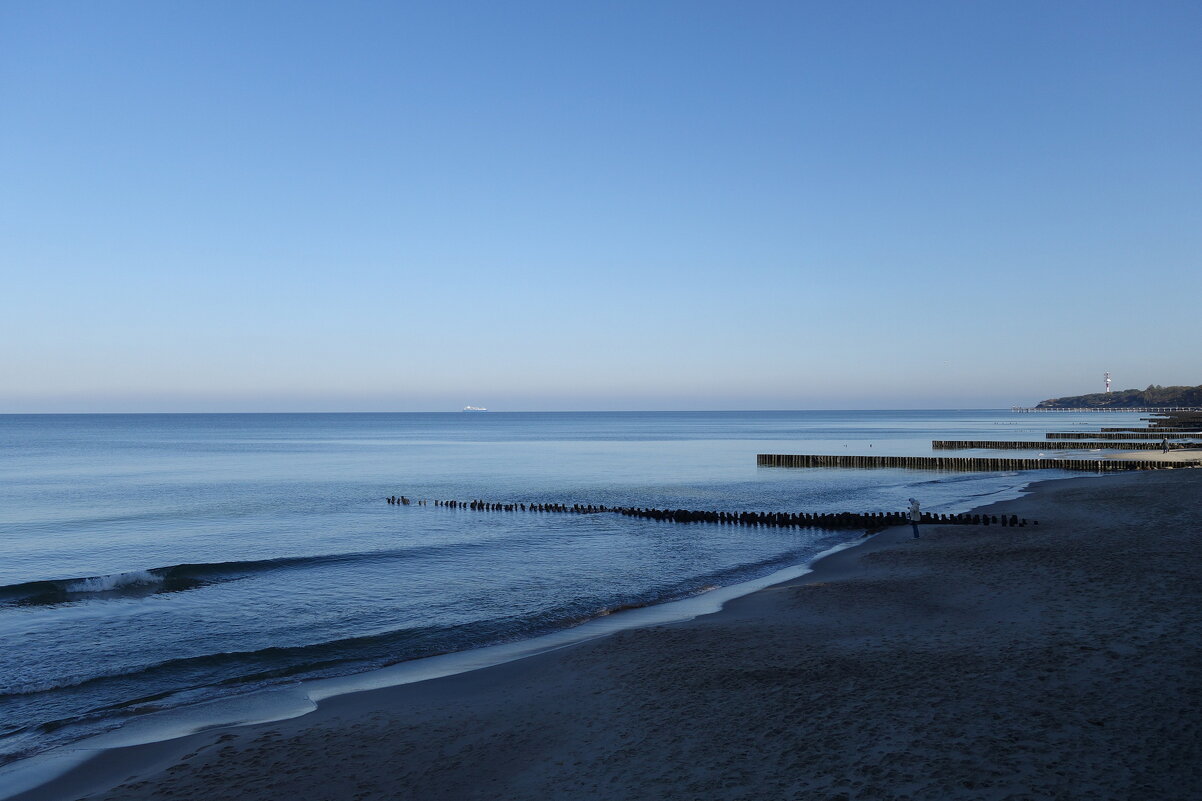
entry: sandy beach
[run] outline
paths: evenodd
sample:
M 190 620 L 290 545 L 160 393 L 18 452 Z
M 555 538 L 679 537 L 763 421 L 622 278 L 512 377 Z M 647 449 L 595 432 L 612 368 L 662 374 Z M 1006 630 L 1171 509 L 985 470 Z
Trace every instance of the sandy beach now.
M 278 723 L 204 732 L 181 740 L 107 753 L 22 799 L 559 799 L 1190 799 L 1202 798 L 1202 577 L 1197 558 L 1202 537 L 1197 508 L 1202 470 L 1180 470 L 1046 481 L 1024 498 L 986 508 L 1041 521 L 1027 528 L 931 526 L 914 542 L 908 529 L 893 529 L 822 561 L 813 575 L 733 601 L 720 613 L 675 625 L 635 630 L 509 664 L 437 680 L 330 699 L 311 715 Z

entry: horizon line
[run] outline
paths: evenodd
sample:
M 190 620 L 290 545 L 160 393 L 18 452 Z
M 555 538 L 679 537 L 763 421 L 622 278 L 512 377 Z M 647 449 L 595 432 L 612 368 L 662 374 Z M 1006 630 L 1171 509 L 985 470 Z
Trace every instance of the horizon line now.
M 531 409 L 483 410 L 484 414 L 621 414 L 674 413 L 681 414 L 810 412 L 941 411 L 1007 411 L 1017 408 L 1035 408 L 1032 406 L 991 406 L 921 407 L 835 408 L 709 409 L 677 409 L 659 408 L 637 409 L 594 409 L 580 410 L 558 409 Z M 277 415 L 294 414 L 298 415 L 405 414 L 466 414 L 466 410 L 431 409 L 427 410 L 293 411 L 121 411 L 87 412 L 33 411 L 0 412 L 0 416 L 83 416 L 220 415 Z M 1124 411 L 1121 407 L 1108 411 Z

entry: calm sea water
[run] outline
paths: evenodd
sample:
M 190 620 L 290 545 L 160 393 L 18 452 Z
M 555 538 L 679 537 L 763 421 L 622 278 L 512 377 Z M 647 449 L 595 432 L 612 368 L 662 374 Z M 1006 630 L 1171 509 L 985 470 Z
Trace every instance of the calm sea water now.
M 679 598 L 799 563 L 849 537 L 848 533 L 673 524 L 619 517 L 490 513 L 385 504 L 384 497 L 648 506 L 739 511 L 899 511 L 913 495 L 932 511 L 961 511 L 1017 491 L 1029 475 L 757 469 L 757 452 L 930 454 L 930 439 L 1038 439 L 1048 430 L 1134 420 L 1136 415 L 1013 414 L 1007 411 L 885 411 L 879 412 L 579 413 L 0 416 L 0 762 L 44 750 L 151 712 L 312 678 L 352 674 L 413 658 L 534 636 L 629 606 Z

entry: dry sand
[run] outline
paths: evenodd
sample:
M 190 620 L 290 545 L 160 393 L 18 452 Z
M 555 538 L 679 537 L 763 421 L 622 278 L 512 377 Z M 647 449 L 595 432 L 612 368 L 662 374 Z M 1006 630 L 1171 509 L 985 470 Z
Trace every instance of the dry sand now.
M 920 542 L 898 528 L 825 560 L 814 575 L 734 601 L 721 613 L 682 624 L 632 631 L 522 661 L 444 679 L 331 699 L 310 715 L 290 721 L 204 733 L 170 743 L 111 752 L 28 798 L 179 799 L 1038 799 L 1202 799 L 1202 709 L 1199 491 L 1202 469 L 1046 481 L 1029 497 L 993 507 L 1042 521 L 1038 527 L 927 527 Z

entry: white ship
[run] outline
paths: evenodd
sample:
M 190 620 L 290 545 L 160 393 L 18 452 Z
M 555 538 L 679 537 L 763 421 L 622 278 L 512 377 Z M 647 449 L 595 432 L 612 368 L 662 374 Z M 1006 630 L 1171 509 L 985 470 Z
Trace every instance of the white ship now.
M 483 407 L 469 406 L 465 406 L 463 409 L 464 412 L 485 412 L 488 410 Z

